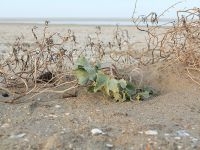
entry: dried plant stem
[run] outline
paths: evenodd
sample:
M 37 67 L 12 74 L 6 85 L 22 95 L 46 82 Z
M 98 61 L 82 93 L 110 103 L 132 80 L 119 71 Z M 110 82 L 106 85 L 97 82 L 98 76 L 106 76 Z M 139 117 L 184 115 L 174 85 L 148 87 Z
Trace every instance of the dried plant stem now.
M 47 88 L 43 90 L 36 94 L 35 94 L 26 100 L 32 99 L 32 98 L 37 96 L 43 93 L 51 93 L 49 92 L 53 93 L 62 94 L 73 89 L 74 89 L 78 87 L 77 83 L 76 85 L 73 86 L 64 90 L 59 91 L 53 90 Z
M 187 74 L 186 75 L 195 83 L 200 86 L 200 82 L 197 81 L 194 76 L 190 73 L 189 69 L 188 67 L 187 70 Z M 191 68 L 190 69 L 195 70 L 197 69 Z M 197 71 L 200 71 L 198 68 Z

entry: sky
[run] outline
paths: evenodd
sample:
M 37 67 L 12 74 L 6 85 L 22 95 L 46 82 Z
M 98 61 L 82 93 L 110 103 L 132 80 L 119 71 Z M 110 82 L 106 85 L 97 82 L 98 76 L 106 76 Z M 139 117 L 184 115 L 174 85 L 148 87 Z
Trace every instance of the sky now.
M 135 0 L 0 0 L 0 18 L 46 18 L 62 17 L 66 18 L 70 17 L 81 18 L 128 18 L 132 17 L 134 7 L 135 3 Z M 160 14 L 166 9 L 177 2 L 180 2 L 180 0 L 138 0 L 135 16 L 143 15 L 147 15 L 151 12 L 155 12 L 158 14 Z M 172 18 L 176 15 L 175 11 L 182 9 L 186 9 L 196 7 L 200 7 L 200 0 L 182 0 L 182 3 L 175 6 L 175 8 L 170 9 L 170 11 L 165 14 L 164 18 Z

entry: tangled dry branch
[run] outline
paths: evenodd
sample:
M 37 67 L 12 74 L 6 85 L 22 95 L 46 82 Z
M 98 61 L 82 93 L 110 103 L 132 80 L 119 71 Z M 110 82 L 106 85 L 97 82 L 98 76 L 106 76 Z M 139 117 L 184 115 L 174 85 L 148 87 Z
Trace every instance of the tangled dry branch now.
M 200 67 L 200 8 L 195 8 L 186 10 L 177 11 L 177 18 L 168 27 L 166 23 L 164 27 L 158 25 L 159 16 L 154 13 L 151 13 L 144 17 L 140 17 L 133 21 L 139 30 L 147 33 L 147 53 L 151 54 L 151 57 L 148 57 L 148 62 L 155 63 L 159 61 L 163 61 L 170 60 L 180 62 L 185 65 L 187 71 L 187 75 L 194 81 L 200 85 L 199 69 Z M 144 27 L 140 26 L 141 21 L 147 25 Z
M 163 61 L 175 60 L 183 63 L 186 67 L 188 75 L 191 79 L 200 85 L 200 77 L 198 76 L 200 68 L 200 7 L 177 12 L 177 20 L 174 21 L 172 26 L 167 26 L 166 23 L 163 27 L 159 23 L 159 17 L 161 16 L 153 12 L 146 16 L 143 16 L 133 20 L 138 30 L 146 33 L 146 47 L 141 49 L 135 49 L 128 31 L 117 26 L 114 32 L 112 40 L 105 41 L 100 38 L 102 32 L 101 27 L 97 26 L 94 36 L 88 35 L 85 45 L 81 45 L 78 41 L 76 36 L 73 31 L 69 29 L 64 35 L 59 33 L 48 33 L 48 22 L 45 23 L 42 36 L 38 36 L 37 26 L 32 28 L 32 32 L 35 42 L 32 44 L 24 42 L 24 37 L 18 37 L 13 45 L 12 50 L 9 57 L 4 58 L 0 63 L 0 82 L 3 90 L 18 96 L 25 95 L 32 93 L 39 93 L 42 91 L 55 91 L 58 93 L 67 91 L 56 91 L 56 88 L 69 84 L 73 84 L 72 87 L 76 87 L 76 81 L 73 77 L 72 72 L 75 60 L 81 55 L 85 56 L 87 58 L 92 58 L 93 63 L 94 62 L 100 61 L 101 63 L 106 62 L 103 70 L 107 70 L 111 74 L 115 73 L 115 76 L 126 77 L 127 73 L 126 70 L 133 71 L 140 65 L 145 65 Z M 123 73 L 120 73 L 119 69 L 123 68 Z M 141 26 L 141 23 L 146 24 L 146 26 Z M 110 63 L 108 64 L 108 59 Z

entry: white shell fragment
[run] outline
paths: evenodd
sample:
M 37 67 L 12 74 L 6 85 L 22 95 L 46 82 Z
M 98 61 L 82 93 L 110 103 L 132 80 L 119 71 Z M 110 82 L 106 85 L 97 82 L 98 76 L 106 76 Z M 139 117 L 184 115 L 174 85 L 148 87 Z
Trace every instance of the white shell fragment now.
M 108 143 L 107 142 L 106 147 L 111 148 L 113 147 L 113 145 Z
M 61 108 L 61 106 L 59 105 L 55 105 L 55 108 Z
M 1 128 L 7 128 L 11 126 L 7 123 L 6 123 L 2 125 L 1 124 Z
M 145 134 L 148 135 L 157 135 L 158 133 L 158 131 L 156 130 L 149 130 L 145 131 Z
M 12 135 L 11 134 L 10 138 L 15 139 L 24 137 L 26 134 L 27 133 L 20 133 L 22 134 Z
M 183 137 L 189 136 L 191 135 L 184 130 L 180 130 L 178 131 L 177 132 L 178 136 Z
M 96 135 L 103 134 L 105 133 L 101 130 L 97 128 L 95 128 L 91 130 L 92 135 Z

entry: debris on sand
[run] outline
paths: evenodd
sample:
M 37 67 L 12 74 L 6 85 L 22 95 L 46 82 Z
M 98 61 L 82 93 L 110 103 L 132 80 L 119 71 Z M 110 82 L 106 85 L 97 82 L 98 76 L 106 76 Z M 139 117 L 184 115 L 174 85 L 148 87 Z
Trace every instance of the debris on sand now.
M 59 105 L 55 105 L 55 108 L 61 108 L 61 106 Z
M 186 137 L 191 135 L 184 130 L 178 130 L 177 133 L 177 135 L 181 137 Z
M 14 134 L 10 136 L 11 139 L 15 139 L 24 137 L 26 134 L 27 133 L 22 133 L 18 134 Z
M 108 143 L 107 142 L 106 147 L 111 148 L 113 148 L 113 144 L 111 144 Z
M 158 131 L 156 130 L 149 130 L 145 131 L 145 134 L 148 135 L 157 135 L 158 133 Z
M 7 123 L 3 123 L 5 124 L 1 125 L 1 128 L 7 128 L 11 126 Z
M 95 128 L 91 130 L 92 135 L 94 135 L 105 134 L 103 131 L 97 128 Z

